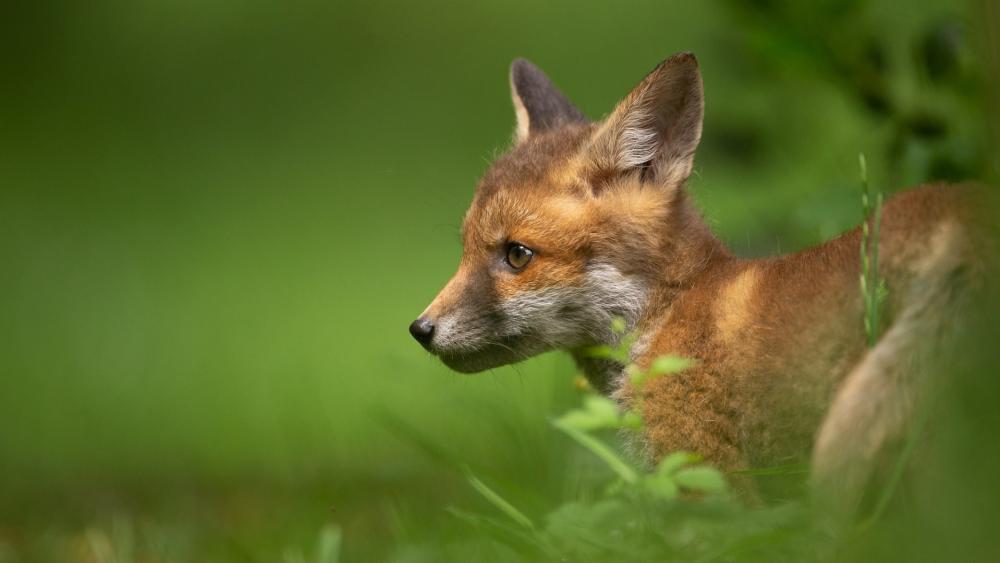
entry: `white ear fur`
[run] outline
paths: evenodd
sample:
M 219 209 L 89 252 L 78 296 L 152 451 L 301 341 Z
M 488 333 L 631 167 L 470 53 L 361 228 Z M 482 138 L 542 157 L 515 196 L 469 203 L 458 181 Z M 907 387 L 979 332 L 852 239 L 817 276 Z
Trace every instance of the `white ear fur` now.
M 516 142 L 520 143 L 528 138 L 530 129 L 530 117 L 521 98 L 518 94 L 514 83 L 513 76 L 511 76 L 511 96 L 515 112 L 516 123 L 515 134 Z
M 701 136 L 703 113 L 703 96 L 701 76 L 695 57 L 689 53 L 682 53 L 669 58 L 656 67 L 615 109 L 594 134 L 590 147 L 591 156 L 599 167 L 611 171 L 627 172 L 638 169 L 648 170 L 656 182 L 678 184 L 687 179 L 693 168 L 693 157 Z
M 617 150 L 615 157 L 616 167 L 622 169 L 635 168 L 650 162 L 655 158 L 660 144 L 656 118 L 639 107 L 623 116 L 619 140 L 616 144 Z

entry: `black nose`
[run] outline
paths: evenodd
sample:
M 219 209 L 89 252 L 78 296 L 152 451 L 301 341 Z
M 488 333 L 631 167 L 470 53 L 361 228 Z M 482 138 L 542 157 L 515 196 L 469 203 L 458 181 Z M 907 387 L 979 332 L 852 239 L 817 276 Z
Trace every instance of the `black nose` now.
M 412 336 L 419 342 L 426 347 L 429 344 L 434 332 L 434 326 L 432 322 L 426 318 L 422 317 L 410 324 L 409 329 Z

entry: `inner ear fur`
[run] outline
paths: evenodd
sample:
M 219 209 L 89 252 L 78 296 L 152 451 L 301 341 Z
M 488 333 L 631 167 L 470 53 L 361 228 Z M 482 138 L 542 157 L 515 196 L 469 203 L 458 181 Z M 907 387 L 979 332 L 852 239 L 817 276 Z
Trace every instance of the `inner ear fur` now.
M 695 152 L 701 137 L 704 106 L 702 81 L 696 57 L 690 53 L 681 53 L 670 57 L 661 63 L 640 82 L 616 107 L 595 132 L 587 149 L 588 155 L 594 167 L 596 177 L 610 178 L 638 171 L 644 180 L 676 186 L 681 185 L 691 174 Z

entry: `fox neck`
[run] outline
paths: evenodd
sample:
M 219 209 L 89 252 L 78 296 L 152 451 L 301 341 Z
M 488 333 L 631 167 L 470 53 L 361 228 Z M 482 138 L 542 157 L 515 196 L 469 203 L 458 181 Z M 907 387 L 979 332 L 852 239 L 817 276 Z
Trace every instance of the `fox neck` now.
M 623 318 L 626 322 L 625 333 L 604 332 L 596 345 L 619 347 L 625 335 L 632 335 L 634 339 L 629 350 L 630 361 L 634 362 L 645 355 L 654 334 L 668 317 L 672 305 L 678 297 L 693 286 L 697 279 L 713 268 L 733 259 L 733 255 L 711 231 L 685 194 L 681 192 L 666 220 L 667 224 L 659 227 L 665 238 L 644 262 L 645 266 L 633 276 L 635 285 L 641 288 L 633 306 Z M 585 347 L 569 350 L 577 365 L 593 388 L 604 394 L 610 394 L 621 386 L 624 366 L 613 360 L 591 357 Z

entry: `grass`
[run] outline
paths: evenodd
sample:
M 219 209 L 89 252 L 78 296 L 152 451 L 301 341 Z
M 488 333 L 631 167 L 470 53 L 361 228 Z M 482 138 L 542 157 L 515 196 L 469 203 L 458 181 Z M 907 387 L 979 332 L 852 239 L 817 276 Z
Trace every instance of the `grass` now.
M 862 219 L 861 226 L 861 264 L 860 287 L 864 308 L 864 327 L 869 347 L 874 347 L 881 333 L 880 317 L 883 305 L 888 295 L 888 289 L 884 280 L 879 273 L 879 251 L 881 216 L 883 197 L 881 192 L 876 192 L 874 207 L 872 207 L 868 176 L 867 163 L 864 154 L 860 154 L 859 159 L 861 182 Z
M 90 499 L 83 504 L 112 506 L 103 516 L 76 518 L 74 506 L 66 506 L 70 521 L 58 525 L 46 520 L 24 523 L 15 532 L 29 540 L 0 536 L 0 561 L 86 561 L 99 563 L 145 561 L 269 561 L 326 563 L 339 560 L 464 561 L 472 557 L 490 561 L 556 561 L 579 560 L 624 561 L 672 560 L 695 561 L 756 561 L 835 559 L 855 553 L 871 553 L 866 543 L 893 536 L 899 517 L 890 507 L 899 501 L 901 484 L 921 433 L 916 432 L 906 444 L 871 515 L 844 537 L 831 536 L 803 498 L 782 499 L 765 507 L 746 506 L 731 495 L 727 477 L 689 452 L 670 453 L 653 468 L 637 465 L 619 451 L 620 434 L 642 431 L 641 405 L 623 413 L 614 402 L 583 387 L 568 410 L 530 438 L 520 435 L 523 422 L 503 421 L 512 414 L 506 404 L 476 411 L 502 414 L 491 422 L 511 429 L 492 445 L 510 454 L 523 445 L 544 455 L 525 455 L 502 467 L 479 461 L 473 470 L 469 452 L 461 452 L 391 411 L 376 418 L 386 431 L 423 453 L 428 462 L 422 482 L 419 470 L 409 472 L 399 483 L 387 476 L 357 488 L 354 495 L 326 490 L 337 482 L 318 480 L 310 491 L 299 482 L 282 497 L 257 496 L 245 482 L 227 494 L 196 494 L 177 502 L 163 502 L 171 495 L 155 494 L 150 504 Z M 633 338 L 618 321 L 612 329 L 621 335 L 619 345 L 592 349 L 591 355 L 617 361 L 638 388 L 655 377 L 669 377 L 694 365 L 689 359 L 660 356 L 644 371 L 628 360 Z M 862 289 L 878 287 L 877 214 L 861 243 Z M 766 478 L 781 478 L 801 472 L 801 467 L 774 467 L 739 472 Z M 871 298 L 864 293 L 866 327 L 880 326 L 868 306 L 879 307 L 884 289 Z M 354 538 L 382 537 L 380 543 L 351 543 Z M 353 475 L 338 484 L 356 487 L 360 479 Z M 567 372 L 566 364 L 554 364 L 555 371 Z M 333 507 L 322 499 L 341 498 Z
M 625 413 L 612 400 L 586 390 L 579 407 L 567 412 L 553 421 L 553 426 L 603 463 L 611 479 L 591 484 L 587 494 L 578 493 L 554 503 L 542 518 L 545 526 L 537 526 L 525 513 L 465 469 L 470 483 L 513 527 L 490 515 L 453 511 L 456 515 L 475 526 L 486 538 L 511 547 L 521 560 L 558 560 L 644 561 L 663 557 L 693 560 L 725 558 L 738 553 L 745 557 L 766 544 L 767 557 L 795 553 L 794 542 L 802 542 L 812 531 L 807 525 L 795 531 L 790 517 L 802 518 L 806 514 L 799 503 L 784 503 L 780 508 L 750 509 L 730 495 L 726 476 L 703 462 L 697 454 L 680 451 L 667 455 L 650 469 L 634 465 L 599 437 L 605 431 L 642 432 L 641 402 Z M 624 323 L 618 319 L 611 328 L 620 335 L 618 345 L 591 348 L 591 356 L 617 361 L 639 389 L 654 377 L 668 377 L 691 367 L 694 361 L 669 356 L 657 357 L 645 371 L 628 359 L 635 335 L 624 334 Z M 664 531 L 686 529 L 686 534 L 674 535 Z

